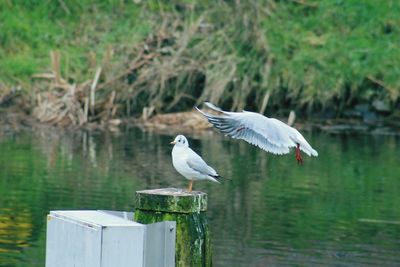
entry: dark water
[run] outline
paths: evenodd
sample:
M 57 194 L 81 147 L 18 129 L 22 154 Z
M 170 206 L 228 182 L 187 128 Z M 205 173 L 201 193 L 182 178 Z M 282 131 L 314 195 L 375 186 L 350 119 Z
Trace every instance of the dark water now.
M 294 154 L 279 157 L 267 154 L 241 141 L 231 140 L 220 135 L 205 135 L 198 139 L 189 138 L 192 147 L 223 175 L 233 179 L 220 185 L 206 182 L 194 183 L 195 189 L 209 193 L 209 218 L 212 232 L 215 266 L 400 266 L 400 138 L 392 136 L 352 135 L 329 135 L 321 133 L 305 133 L 306 137 L 321 155 L 317 158 L 305 158 L 305 164 L 300 167 L 295 164 Z M 172 168 L 169 142 L 174 136 L 148 133 L 135 129 L 127 129 L 119 133 L 57 132 L 47 129 L 16 134 L 4 134 L 0 136 L 0 266 L 44 266 L 46 215 L 52 209 L 99 209 L 132 210 L 134 192 L 141 189 L 165 187 L 185 187 L 188 183 Z

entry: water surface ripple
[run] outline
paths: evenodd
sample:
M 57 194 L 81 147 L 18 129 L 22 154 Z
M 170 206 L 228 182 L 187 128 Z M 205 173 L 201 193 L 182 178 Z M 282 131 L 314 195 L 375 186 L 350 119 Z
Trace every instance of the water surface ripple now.
M 305 133 L 306 137 L 319 153 L 319 158 L 306 158 L 303 166 L 297 165 L 293 154 L 282 156 L 271 155 L 243 142 L 229 139 L 220 135 L 207 135 L 194 139 L 188 135 L 191 146 L 197 151 L 223 176 L 232 179 L 219 185 L 205 182 L 196 182 L 194 188 L 209 193 L 209 209 L 208 213 L 212 234 L 214 266 L 400 266 L 400 139 L 394 136 L 360 135 L 331 135 L 320 133 Z M 0 136 L 0 267 L 44 266 L 45 246 L 46 215 L 50 210 L 63 209 L 98 209 L 133 210 L 135 190 L 164 187 L 186 187 L 187 182 L 172 168 L 169 143 L 174 136 L 143 132 L 137 129 L 126 129 L 118 133 L 56 131 L 45 129 Z

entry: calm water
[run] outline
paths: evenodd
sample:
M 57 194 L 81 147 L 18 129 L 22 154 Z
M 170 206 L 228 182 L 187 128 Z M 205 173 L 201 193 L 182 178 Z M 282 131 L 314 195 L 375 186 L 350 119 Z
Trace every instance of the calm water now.
M 305 133 L 306 137 L 321 155 L 317 158 L 305 158 L 304 166 L 297 166 L 293 154 L 279 157 L 267 154 L 243 142 L 228 139 L 220 135 L 205 135 L 197 139 L 189 138 L 192 147 L 223 175 L 232 179 L 220 185 L 204 182 L 194 183 L 195 189 L 209 193 L 209 218 L 212 232 L 215 266 L 400 266 L 400 138 L 392 136 L 352 135 L 330 135 L 322 133 Z M 58 132 L 44 129 L 16 134 L 4 134 L 0 136 L 0 267 L 44 266 L 46 215 L 52 209 L 99 209 L 132 210 L 134 191 L 142 189 L 165 187 L 185 187 L 188 183 L 173 170 L 170 157 L 172 135 L 163 135 L 143 132 L 137 129 L 127 129 L 119 133 Z

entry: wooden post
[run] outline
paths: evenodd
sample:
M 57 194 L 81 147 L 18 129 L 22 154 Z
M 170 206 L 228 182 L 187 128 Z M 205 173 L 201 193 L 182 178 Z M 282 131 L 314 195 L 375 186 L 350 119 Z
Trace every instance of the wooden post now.
M 212 258 L 210 236 L 206 215 L 207 205 L 207 194 L 199 191 L 187 192 L 181 189 L 171 188 L 163 189 L 136 191 L 136 199 L 134 216 L 134 220 L 140 223 L 146 224 L 164 221 L 176 221 L 176 252 L 175 265 L 184 267 L 193 266 L 204 266 L 208 267 L 212 265 Z

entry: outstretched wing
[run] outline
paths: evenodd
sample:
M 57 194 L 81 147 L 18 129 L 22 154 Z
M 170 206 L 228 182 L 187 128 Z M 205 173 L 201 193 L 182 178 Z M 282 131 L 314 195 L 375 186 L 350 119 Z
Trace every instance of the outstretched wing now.
M 262 122 L 269 124 L 266 117 L 261 115 L 261 122 L 257 122 L 255 119 L 258 114 L 249 112 L 228 112 L 217 110 L 223 114 L 221 115 L 214 115 L 203 112 L 196 107 L 196 109 L 204 115 L 213 126 L 225 134 L 236 139 L 242 139 L 249 143 L 274 154 L 285 154 L 289 153 L 289 146 L 287 145 L 294 146 L 288 141 L 282 142 L 278 135 L 273 135 L 263 129 Z
M 291 147 L 295 147 L 297 143 L 300 143 L 301 150 L 303 143 L 310 148 L 312 148 L 297 130 L 276 119 L 266 117 L 260 114 L 252 112 L 227 112 L 222 110 L 209 102 L 204 103 L 210 108 L 220 113 L 222 115 L 215 115 L 209 114 L 200 110 L 196 107 L 195 108 L 204 115 L 212 125 L 223 133 L 235 139 L 241 139 L 266 151 L 275 154 L 285 154 L 289 153 Z M 315 153 L 310 153 L 309 149 L 302 150 L 309 155 Z

